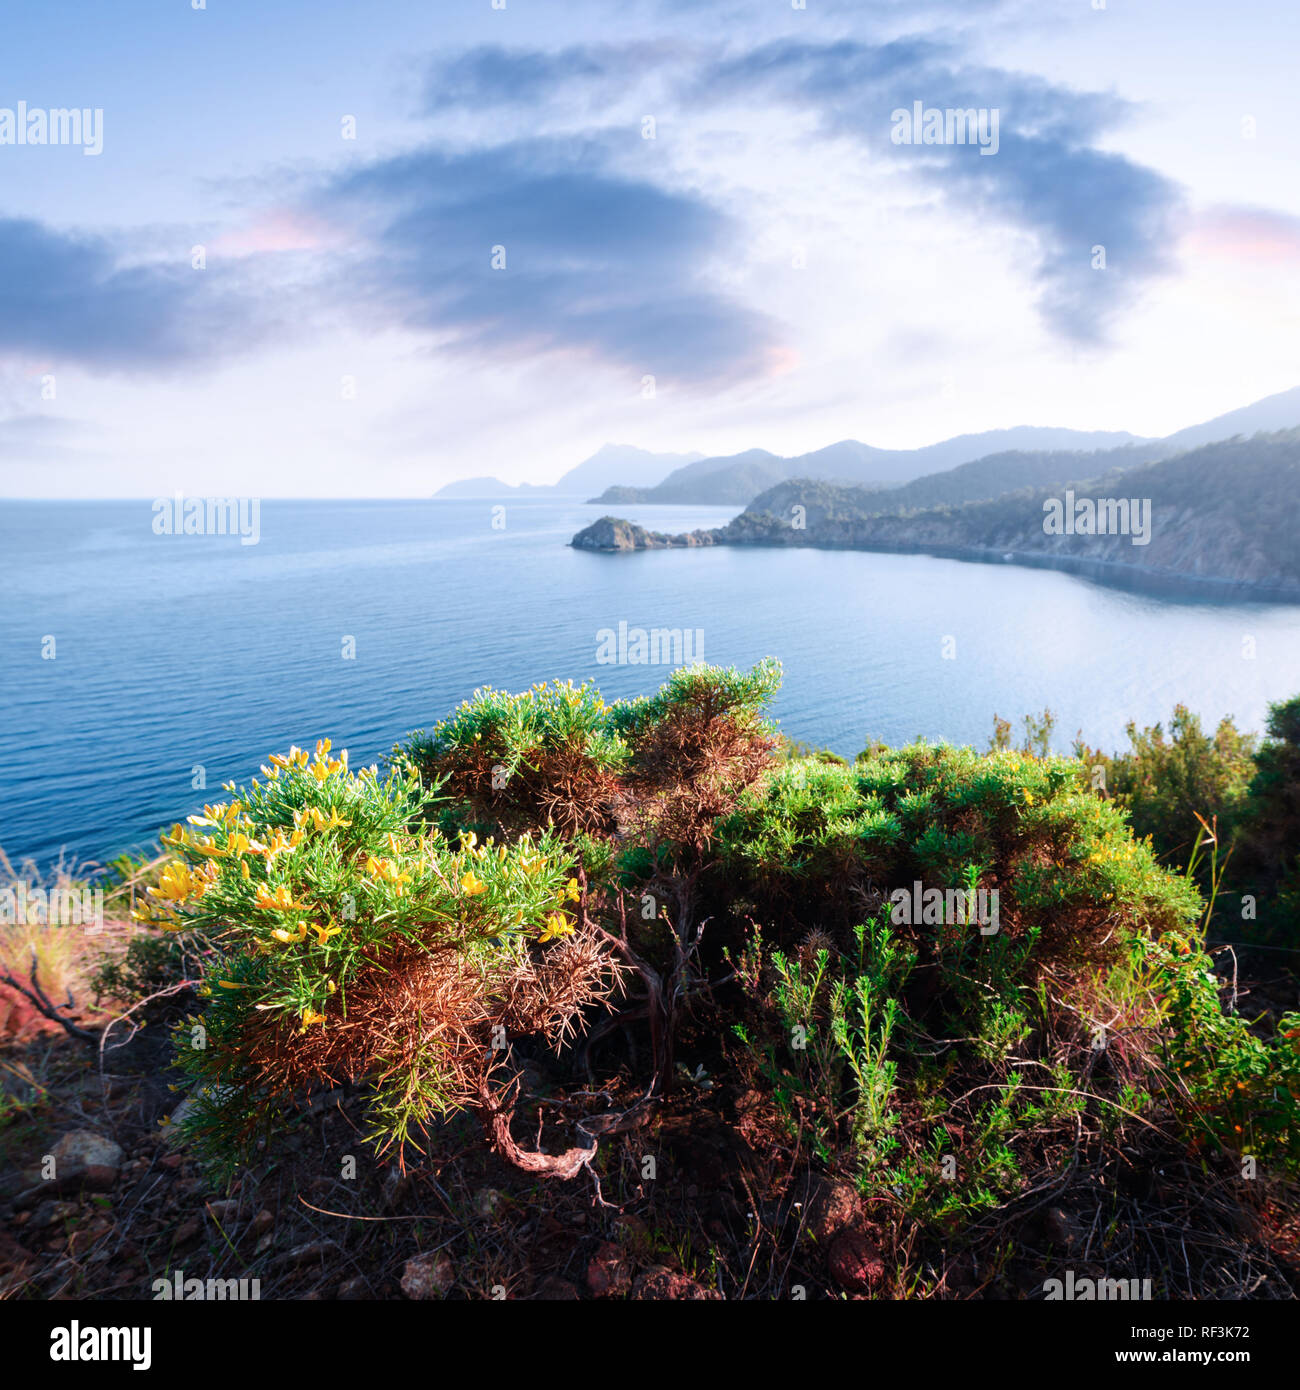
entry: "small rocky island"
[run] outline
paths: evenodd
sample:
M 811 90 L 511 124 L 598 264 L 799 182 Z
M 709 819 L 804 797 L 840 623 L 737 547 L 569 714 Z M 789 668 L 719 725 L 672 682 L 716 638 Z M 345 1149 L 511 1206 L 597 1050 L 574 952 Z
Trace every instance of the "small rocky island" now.
M 704 546 L 716 544 L 715 532 L 704 530 L 672 535 L 649 530 L 629 521 L 611 516 L 605 516 L 577 533 L 570 542 L 574 548 L 609 553 L 637 550 Z

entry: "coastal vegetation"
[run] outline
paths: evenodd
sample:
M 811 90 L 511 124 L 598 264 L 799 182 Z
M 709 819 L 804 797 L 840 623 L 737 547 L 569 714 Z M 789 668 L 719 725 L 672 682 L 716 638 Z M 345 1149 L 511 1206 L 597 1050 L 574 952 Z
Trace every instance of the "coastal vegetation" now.
M 1162 1298 L 1295 1292 L 1300 1270 L 1288 1208 L 1300 1166 L 1300 1021 L 1292 969 L 1300 943 L 1300 698 L 1274 707 L 1261 740 L 1225 721 L 1210 735 L 1182 708 L 1165 729 L 1130 729 L 1130 751 L 1050 753 L 1051 714 L 1027 721 L 1020 747 L 999 720 L 988 752 L 926 743 L 866 749 L 854 763 L 784 741 L 769 716 L 781 669 L 768 661 L 749 671 L 682 667 L 654 697 L 607 703 L 593 686 L 550 681 L 518 694 L 488 689 L 394 748 L 385 768 L 355 769 L 327 743 L 271 756 L 259 777 L 169 831 L 156 861 L 118 864 L 108 880 L 119 913 L 133 899 L 137 926 L 89 946 L 57 926 L 6 928 L 6 996 L 30 1003 L 44 1058 L 37 1073 L 30 1034 L 11 1043 L 0 1142 L 21 1174 L 81 1097 L 85 1072 L 122 1137 L 137 1123 L 113 1094 L 168 1122 L 131 1140 L 133 1175 L 184 1172 L 211 1207 L 263 1223 L 245 1239 L 232 1225 L 208 1255 L 214 1270 L 279 1272 L 285 1293 L 356 1288 L 418 1296 L 515 1296 L 790 1297 L 795 1284 L 820 1297 L 1037 1297 L 1062 1264 L 1152 1280 Z M 111 1230 L 135 1249 L 141 1278 L 159 1272 L 178 1224 L 121 1178 Z M 47 1190 L 29 1173 L 0 1196 L 20 1250 L 18 1287 L 51 1293 L 71 1272 L 22 1243 Z M 309 1202 L 274 1208 L 299 1245 L 268 1240 L 272 1194 L 286 1178 Z M 87 960 L 57 959 L 52 943 L 76 941 Z M 314 1254 L 286 1261 L 311 1236 Z

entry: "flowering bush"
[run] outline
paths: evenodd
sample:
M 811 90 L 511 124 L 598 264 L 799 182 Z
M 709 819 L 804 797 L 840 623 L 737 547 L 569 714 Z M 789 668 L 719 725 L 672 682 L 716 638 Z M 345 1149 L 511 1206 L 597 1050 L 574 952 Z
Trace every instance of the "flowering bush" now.
M 429 733 L 419 730 L 393 752 L 396 763 L 417 770 L 429 786 L 442 786 L 469 821 L 507 833 L 552 826 L 569 835 L 609 827 L 611 794 L 629 755 L 628 744 L 613 727 L 612 710 L 591 686 L 545 681 L 518 695 L 484 687 Z
M 215 1154 L 244 1151 L 296 1090 L 347 1078 L 371 1084 L 375 1140 L 382 1146 L 410 1139 L 414 1128 L 459 1106 L 485 1101 L 488 1075 L 511 1035 L 540 1034 L 553 1043 L 574 1026 L 583 1004 L 608 996 L 618 972 L 590 931 L 578 929 L 571 908 L 579 892 L 559 843 L 551 835 L 499 844 L 467 833 L 453 845 L 437 830 L 413 829 L 424 794 L 411 771 L 351 771 L 324 740 L 311 758 L 300 748 L 273 758 L 254 782 L 163 838 L 176 852 L 140 915 L 172 931 L 197 929 L 216 945 L 216 961 L 203 986 L 208 1008 L 181 1033 L 180 1062 L 202 1084 L 190 1129 Z

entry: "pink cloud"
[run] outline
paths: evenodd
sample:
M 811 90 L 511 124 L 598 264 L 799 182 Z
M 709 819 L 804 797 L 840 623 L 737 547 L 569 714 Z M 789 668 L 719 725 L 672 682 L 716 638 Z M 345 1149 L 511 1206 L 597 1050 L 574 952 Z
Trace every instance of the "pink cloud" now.
M 338 236 L 334 229 L 318 219 L 295 209 L 275 208 L 262 213 L 249 223 L 215 238 L 210 249 L 217 254 L 234 257 L 280 252 L 317 250 L 337 243 Z
M 1291 264 L 1300 265 L 1300 219 L 1281 213 L 1259 208 L 1238 206 L 1219 206 L 1205 211 L 1198 215 L 1187 238 L 1186 249 L 1193 254 L 1268 265 Z

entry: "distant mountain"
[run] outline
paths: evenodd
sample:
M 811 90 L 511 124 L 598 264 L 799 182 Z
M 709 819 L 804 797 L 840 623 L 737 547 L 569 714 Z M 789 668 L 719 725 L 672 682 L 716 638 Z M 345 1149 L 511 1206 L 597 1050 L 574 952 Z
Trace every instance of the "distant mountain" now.
M 815 478 L 845 484 L 900 488 L 899 509 L 988 498 L 1014 487 L 1050 483 L 1060 470 L 1042 460 L 1049 453 L 1082 456 L 1092 453 L 1132 450 L 1127 462 L 1118 455 L 1109 465 L 1100 460 L 1097 471 L 1167 457 L 1210 442 L 1300 426 L 1300 388 L 1294 388 L 1157 440 L 1120 432 L 1087 432 L 1047 427 L 1021 427 L 963 435 L 914 450 L 882 450 L 850 439 L 807 454 L 784 458 L 756 448 L 737 455 L 707 458 L 675 470 L 655 486 L 636 485 L 625 479 L 591 501 L 601 504 L 645 502 L 744 505 L 778 483 L 795 478 Z M 989 463 L 987 470 L 943 483 L 944 496 L 929 498 L 924 488 L 905 498 L 900 487 L 977 461 Z M 1026 474 L 1019 483 L 1010 479 L 1017 468 Z M 1062 468 L 1076 466 L 1062 458 Z
M 1149 463 L 1111 468 L 1099 475 L 1007 492 L 996 498 L 903 513 L 880 508 L 889 493 L 804 480 L 783 483 L 754 501 L 738 518 L 711 534 L 713 544 L 803 545 L 935 553 L 968 559 L 1003 560 L 1061 568 L 1111 582 L 1179 581 L 1254 589 L 1279 597 L 1300 598 L 1300 429 L 1219 441 Z M 1046 525 L 1053 500 L 1102 515 L 1113 499 L 1131 519 L 1127 529 L 1070 527 L 1058 533 Z M 1084 459 L 1104 463 L 1116 455 L 1104 451 Z M 796 505 L 803 508 L 801 528 L 791 525 Z
M 1007 452 L 992 455 L 894 487 L 873 492 L 874 509 L 882 513 L 901 513 L 992 499 L 1026 488 L 1039 488 L 1095 477 L 1114 469 L 1127 469 L 1179 452 L 1161 440 L 1092 452 L 1066 450 L 1037 452 Z
M 639 502 L 744 505 L 763 490 L 794 477 L 816 477 L 845 483 L 890 486 L 908 482 L 927 474 L 1012 449 L 1029 450 L 1106 449 L 1145 442 L 1125 432 L 1086 432 L 1055 428 L 1021 427 L 965 435 L 913 450 L 883 450 L 849 439 L 809 453 L 785 458 L 757 448 L 732 456 L 706 458 L 675 470 L 657 486 L 648 488 L 620 486 L 590 500 L 602 504 Z
M 1251 436 L 1257 433 L 1287 430 L 1300 426 L 1300 386 L 1262 399 L 1244 407 L 1226 413 L 1201 424 L 1186 428 L 1166 437 L 1165 442 L 1180 451 L 1238 435 Z
M 818 479 L 785 480 L 766 492 L 725 527 L 678 536 L 643 533 L 610 516 L 574 536 L 575 548 L 608 551 L 682 546 L 741 545 L 837 548 L 916 553 L 1054 568 L 1133 587 L 1190 587 L 1300 601 L 1300 432 L 1299 428 L 1244 438 L 1236 436 L 1153 461 L 1133 463 L 1140 450 L 1126 449 L 1068 456 L 1085 469 L 1122 461 L 1101 473 L 1008 491 L 994 498 L 908 510 L 883 505 L 896 491 L 841 485 Z M 924 480 L 933 496 L 947 488 L 954 497 L 980 473 L 958 468 Z M 1063 455 L 1008 455 L 1003 466 L 1029 473 L 1057 467 Z
M 701 458 L 701 453 L 657 453 L 625 445 L 606 444 L 593 455 L 567 472 L 553 485 L 522 484 L 512 485 L 490 476 L 475 477 L 447 484 L 435 493 L 434 497 L 451 499 L 544 496 L 584 496 L 620 481 L 636 487 L 651 487 L 663 480 L 672 470 Z

